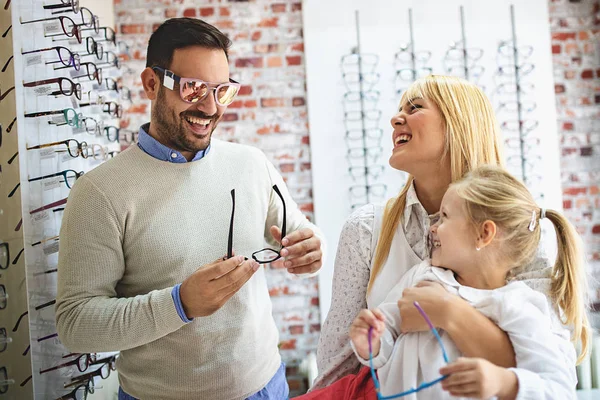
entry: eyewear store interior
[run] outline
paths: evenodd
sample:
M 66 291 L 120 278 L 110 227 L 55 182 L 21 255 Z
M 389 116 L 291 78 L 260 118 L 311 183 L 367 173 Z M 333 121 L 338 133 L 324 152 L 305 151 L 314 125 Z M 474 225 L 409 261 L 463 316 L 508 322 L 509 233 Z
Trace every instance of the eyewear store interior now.
M 144 67 L 148 37 L 167 17 L 199 17 L 221 29 L 233 42 L 229 58 L 231 77 L 242 84 L 237 97 L 229 106 L 214 134 L 216 138 L 259 147 L 280 171 L 296 204 L 323 231 L 329 249 L 318 277 L 299 279 L 290 275 L 279 261 L 265 267 L 291 397 L 305 393 L 315 376 L 315 356 L 320 330 L 330 306 L 335 253 L 343 223 L 358 206 L 391 198 L 402 189 L 407 177 L 386 163 L 392 151 L 390 119 L 396 112 L 401 93 L 416 79 L 431 73 L 460 76 L 479 85 L 492 101 L 502 129 L 507 169 L 525 183 L 541 206 L 563 211 L 583 239 L 589 275 L 600 279 L 600 53 L 600 2 L 593 0 L 421 0 L 375 0 L 367 3 L 354 0 L 35 0 L 0 0 L 0 243 L 0 399 L 116 399 L 118 385 L 114 353 L 72 354 L 59 342 L 54 316 L 61 220 L 70 189 L 78 178 L 136 143 L 139 126 L 149 121 L 150 103 L 145 97 L 139 76 Z M 580 398 L 592 398 L 594 388 L 600 388 L 600 339 L 593 337 L 591 355 L 578 368 Z M 597 329 L 600 324 L 593 310 L 600 302 L 600 291 L 591 279 L 591 322 Z M 544 226 L 547 251 L 556 252 L 552 225 Z

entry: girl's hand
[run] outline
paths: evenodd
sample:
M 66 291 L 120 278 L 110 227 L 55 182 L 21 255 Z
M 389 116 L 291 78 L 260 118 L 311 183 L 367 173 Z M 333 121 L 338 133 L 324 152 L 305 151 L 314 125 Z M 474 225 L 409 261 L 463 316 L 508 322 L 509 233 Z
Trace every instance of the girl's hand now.
M 385 328 L 385 317 L 380 310 L 376 309 L 371 310 L 363 309 L 356 318 L 352 324 L 350 330 L 349 335 L 358 354 L 362 359 L 369 359 L 369 353 L 368 334 L 371 327 L 373 328 L 371 339 L 373 358 L 379 354 L 380 346 L 380 340 Z
M 518 392 L 518 381 L 516 376 L 512 371 L 495 365 L 484 359 L 476 358 L 467 358 L 461 357 L 456 361 L 441 368 L 439 372 L 443 375 L 451 375 L 442 382 L 442 389 L 449 391 L 452 396 L 482 399 L 488 399 L 497 395 L 499 399 L 515 399 Z
M 428 281 L 421 281 L 416 286 L 404 290 L 402 297 L 398 302 L 401 319 L 400 329 L 402 333 L 425 331 L 429 330 L 429 327 L 413 303 L 417 301 L 436 327 L 444 329 L 450 312 L 455 301 L 461 301 L 459 297 L 449 293 L 441 284 Z

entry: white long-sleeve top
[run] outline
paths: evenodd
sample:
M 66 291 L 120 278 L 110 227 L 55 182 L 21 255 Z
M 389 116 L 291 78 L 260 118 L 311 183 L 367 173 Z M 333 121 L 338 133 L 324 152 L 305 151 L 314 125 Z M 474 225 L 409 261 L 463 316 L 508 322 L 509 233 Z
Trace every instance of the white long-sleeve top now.
M 317 353 L 317 361 L 319 374 L 310 390 L 326 387 L 347 374 L 357 373 L 361 365 L 352 350 L 348 333 L 352 322 L 362 308 L 376 308 L 384 301 L 388 294 L 410 268 L 427 257 L 427 233 L 431 223 L 438 215 L 429 215 L 420 203 L 412 186 L 407 195 L 407 202 L 403 220 L 395 234 L 388 258 L 376 280 L 373 288 L 368 297 L 366 292 L 382 219 L 383 206 L 370 204 L 355 211 L 347 220 L 340 235 L 334 269 L 331 306 L 321 331 Z M 531 265 L 524 267 L 514 280 L 524 282 L 531 288 L 545 295 L 549 292 L 552 267 L 546 258 L 537 258 Z M 569 340 L 569 330 L 563 326 L 549 297 L 545 296 L 548 306 L 551 311 L 552 333 L 563 343 L 564 354 L 569 360 L 569 365 L 575 366 L 576 357 Z M 573 385 L 577 384 L 574 377 Z
M 533 290 L 521 282 L 512 282 L 503 287 L 493 290 L 483 290 L 461 285 L 455 279 L 452 271 L 434 267 L 426 260 L 409 270 L 391 291 L 379 308 L 386 317 L 386 329 L 381 339 L 381 347 L 377 356 L 373 358 L 373 365 L 378 371 L 382 395 L 389 396 L 417 387 L 422 383 L 432 381 L 440 377 L 439 370 L 445 363 L 440 346 L 431 331 L 401 334 L 399 329 L 401 320 L 397 302 L 402 296 L 403 290 L 425 280 L 441 283 L 448 291 L 461 297 L 494 322 L 508 334 L 515 351 L 517 367 L 512 369 L 518 378 L 519 384 L 518 400 L 575 399 L 575 368 L 567 354 L 574 353 L 574 348 L 568 342 L 568 336 L 562 340 L 552 333 L 551 314 L 544 295 Z M 438 384 L 404 398 L 426 400 L 440 400 L 453 398 Z M 456 360 L 461 354 L 447 333 L 439 331 L 450 361 Z M 357 356 L 365 366 L 370 362 Z

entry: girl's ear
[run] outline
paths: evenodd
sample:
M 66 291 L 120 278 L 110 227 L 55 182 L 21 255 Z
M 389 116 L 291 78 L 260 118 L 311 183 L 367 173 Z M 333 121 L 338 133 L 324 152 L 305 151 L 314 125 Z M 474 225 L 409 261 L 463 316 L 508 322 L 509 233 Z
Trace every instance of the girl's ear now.
M 486 220 L 480 225 L 479 230 L 479 235 L 477 241 L 477 246 L 478 250 L 487 246 L 492 242 L 495 237 L 497 233 L 497 227 L 495 223 L 490 220 Z

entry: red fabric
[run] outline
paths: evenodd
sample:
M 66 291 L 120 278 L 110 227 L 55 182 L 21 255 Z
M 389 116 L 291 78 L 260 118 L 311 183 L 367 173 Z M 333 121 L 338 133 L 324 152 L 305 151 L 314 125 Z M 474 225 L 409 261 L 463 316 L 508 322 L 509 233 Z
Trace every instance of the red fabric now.
M 325 388 L 317 390 L 301 396 L 295 397 L 294 400 L 376 400 L 377 396 L 372 378 L 368 367 L 363 367 L 358 374 L 347 375 Z

